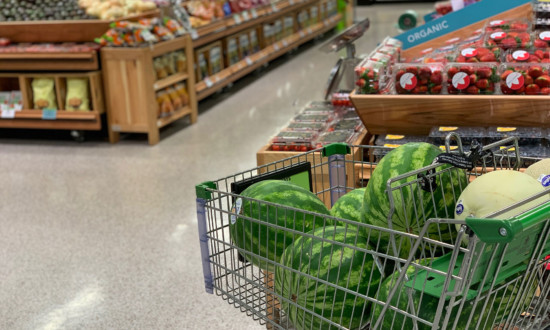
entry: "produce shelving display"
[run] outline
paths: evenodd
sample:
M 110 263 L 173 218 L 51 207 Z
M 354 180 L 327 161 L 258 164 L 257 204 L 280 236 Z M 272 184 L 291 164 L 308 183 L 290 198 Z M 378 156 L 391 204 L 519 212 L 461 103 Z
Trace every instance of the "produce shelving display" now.
M 186 35 L 169 41 L 160 42 L 150 47 L 128 48 L 116 48 L 106 47 L 101 50 L 102 66 L 105 75 L 104 80 L 109 110 L 108 114 L 109 136 L 111 142 L 118 141 L 120 132 L 139 133 L 147 133 L 149 144 L 153 145 L 159 142 L 159 129 L 183 117 L 189 116 L 191 123 L 195 123 L 198 117 L 197 102 L 195 94 L 195 87 L 192 49 L 190 36 Z M 186 60 L 183 70 L 159 79 L 155 74 L 154 59 L 175 52 L 184 52 Z M 183 83 L 186 87 L 179 87 L 186 90 L 187 102 L 177 96 L 159 103 L 162 97 L 159 93 L 166 89 L 176 88 Z M 172 101 L 172 105 L 168 104 L 168 110 L 164 112 L 166 103 Z M 168 94 L 174 93 L 167 90 Z

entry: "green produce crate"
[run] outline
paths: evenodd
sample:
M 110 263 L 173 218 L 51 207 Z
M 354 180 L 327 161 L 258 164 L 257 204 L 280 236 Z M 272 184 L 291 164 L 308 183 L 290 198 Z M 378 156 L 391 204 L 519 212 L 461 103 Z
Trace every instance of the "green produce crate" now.
M 385 182 L 368 181 L 376 167 L 382 172 L 387 165 L 374 162 L 376 151 L 390 151 L 385 147 L 336 144 L 196 186 L 199 235 L 206 292 L 215 294 L 270 329 L 542 329 L 548 325 L 550 285 L 547 275 L 545 257 L 550 254 L 550 202 L 541 202 L 512 218 L 497 221 L 495 217 L 547 196 L 545 191 L 495 213 L 486 219 L 453 219 L 462 191 L 482 174 L 502 170 L 520 170 L 522 162 L 516 138 L 510 138 L 482 147 L 472 154 L 463 154 L 460 138 L 451 133 L 446 139 L 447 149 L 457 142 L 458 148 L 451 155 L 471 156 L 468 169 L 437 163 L 394 177 Z M 372 194 L 378 198 L 369 214 L 375 214 L 375 210 L 389 210 L 379 214 L 382 223 L 374 225 L 328 215 L 328 211 L 308 211 L 316 195 L 325 204 L 333 205 L 348 192 L 368 185 L 384 187 Z M 290 181 L 302 187 L 291 194 L 277 195 L 280 201 L 264 201 L 248 196 L 251 190 L 242 190 L 253 183 L 269 179 Z M 362 191 L 353 198 L 351 193 L 331 210 L 340 215 L 362 208 Z M 399 168 L 415 160 L 403 157 L 402 162 L 394 165 Z M 311 177 L 328 177 L 328 182 L 319 182 Z M 281 182 L 270 187 L 289 185 Z M 304 205 L 305 210 L 295 205 Z

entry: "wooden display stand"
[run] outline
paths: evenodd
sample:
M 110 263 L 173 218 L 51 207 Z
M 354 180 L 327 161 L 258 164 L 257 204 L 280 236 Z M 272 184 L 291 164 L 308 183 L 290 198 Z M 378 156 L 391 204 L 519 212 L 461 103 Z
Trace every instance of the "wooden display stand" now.
M 261 166 L 280 161 L 287 158 L 298 156 L 304 154 L 299 152 L 273 151 L 271 149 L 271 145 L 269 144 L 262 147 L 257 153 L 257 166 Z M 314 191 L 327 191 L 320 197 L 329 209 L 331 205 L 329 186 L 330 181 L 328 175 L 329 172 L 328 165 L 324 164 L 322 169 L 316 169 L 314 174 L 316 175 L 312 178 L 313 182 Z M 354 177 L 353 173 L 354 169 L 352 160 L 360 161 L 361 154 L 356 147 L 352 154 L 346 155 L 347 164 L 346 162 L 346 172 L 347 176 L 346 185 L 350 187 L 355 187 Z M 368 131 L 364 130 L 352 145 L 363 145 L 367 144 L 371 141 L 372 135 Z M 320 153 L 316 152 L 313 156 L 309 156 L 306 158 L 300 159 L 297 161 L 310 161 L 312 165 L 321 164 L 323 159 Z
M 356 109 L 364 124 L 372 134 L 391 134 L 427 135 L 433 126 L 509 126 L 550 127 L 550 119 L 548 115 L 549 96 L 480 95 L 361 95 L 353 93 L 350 97 Z M 431 47 L 436 48 L 446 40 L 456 37 L 465 38 L 484 25 L 484 20 L 409 49 L 402 52 L 402 56 L 409 57 L 419 53 L 423 49 Z M 489 18 L 489 20 L 523 18 L 531 17 L 532 9 L 530 4 L 526 4 Z
M 23 110 L 14 112 L 12 118 L 5 116 L 0 120 L 0 128 L 7 128 L 53 129 L 70 130 L 97 130 L 101 129 L 101 114 L 104 113 L 104 101 L 101 74 L 98 70 L 93 72 L 75 73 L 0 73 L 0 90 L 21 90 L 22 96 Z M 53 78 L 55 83 L 55 88 L 57 107 L 58 110 L 53 113 L 48 113 L 47 119 L 45 111 L 34 109 L 32 86 L 31 86 L 33 78 Z M 66 78 L 87 78 L 89 87 L 88 95 L 89 97 L 91 110 L 87 111 L 67 111 L 65 106 L 66 92 Z
M 114 48 L 106 47 L 101 50 L 102 64 L 107 101 L 109 138 L 112 143 L 119 141 L 119 132 L 142 133 L 148 133 L 149 144 L 153 145 L 159 142 L 159 129 L 185 116 L 190 116 L 191 123 L 196 123 L 198 114 L 195 87 L 195 76 L 193 66 L 193 51 L 190 37 L 186 35 L 169 41 L 159 43 L 150 47 L 134 48 Z M 156 92 L 179 82 L 185 82 L 189 96 L 189 105 L 179 109 L 167 117 L 158 118 Z M 153 64 L 153 58 L 178 50 L 184 50 L 187 61 L 186 72 L 175 74 L 160 80 L 156 80 Z

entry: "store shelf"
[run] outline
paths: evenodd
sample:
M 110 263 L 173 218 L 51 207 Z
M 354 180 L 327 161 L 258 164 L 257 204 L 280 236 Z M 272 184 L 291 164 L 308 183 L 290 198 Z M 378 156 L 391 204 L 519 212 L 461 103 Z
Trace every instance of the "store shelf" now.
M 159 118 L 157 121 L 157 125 L 160 129 L 161 128 L 179 119 L 191 114 L 192 113 L 192 109 L 188 106 L 186 106 L 176 111 L 172 114 L 170 116 Z
M 273 20 L 307 6 L 317 3 L 319 0 L 305 0 L 301 1 L 287 0 L 283 0 L 272 6 L 266 6 L 252 10 L 246 11 L 246 14 L 240 13 L 216 22 L 197 28 L 197 37 L 193 41 L 193 47 L 196 48 L 207 44 L 214 41 L 258 25 L 264 22 Z M 255 10 L 257 18 L 254 18 L 253 12 Z
M 56 111 L 55 119 L 43 119 L 44 113 L 40 110 L 24 110 L 20 111 L 16 111 L 13 118 L 0 118 L 0 128 L 20 128 L 43 129 L 60 129 L 83 130 L 97 130 L 101 128 L 100 112 L 96 111 L 77 112 L 69 111 Z
M 186 73 L 178 73 L 176 74 L 170 75 L 169 77 L 159 80 L 154 83 L 154 87 L 155 91 L 161 90 L 174 84 L 182 81 L 188 79 L 189 75 Z
M 197 96 L 198 100 L 202 100 L 222 88 L 248 74 L 263 65 L 286 53 L 290 50 L 312 39 L 321 34 L 333 29 L 341 18 L 340 14 L 327 19 L 323 22 L 296 33 L 250 56 L 246 59 L 242 60 L 214 75 L 203 80 L 196 85 Z
M 90 52 L 64 53 L 0 53 L 0 70 L 7 71 L 27 71 L 50 70 L 63 70 L 61 71 L 75 70 L 90 71 L 99 70 L 99 66 L 98 55 L 96 51 Z

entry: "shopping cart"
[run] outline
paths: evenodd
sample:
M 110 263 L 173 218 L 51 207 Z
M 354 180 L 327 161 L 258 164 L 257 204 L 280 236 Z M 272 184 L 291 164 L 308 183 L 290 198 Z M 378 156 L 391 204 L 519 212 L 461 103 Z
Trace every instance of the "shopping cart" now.
M 439 214 L 434 218 L 425 218 L 429 204 L 417 203 L 406 208 L 424 225 L 407 232 L 365 224 L 252 199 L 239 195 L 237 185 L 300 167 L 308 167 L 311 190 L 328 206 L 333 205 L 339 197 L 356 188 L 365 187 L 382 154 L 390 149 L 376 146 L 332 145 L 197 186 L 197 213 L 206 292 L 217 295 L 270 329 L 333 329 L 346 328 L 369 329 L 544 329 L 548 324 L 550 281 L 546 280 L 545 256 L 550 255 L 550 203 L 543 203 L 511 219 L 503 220 L 468 219 L 464 221 L 453 219 L 455 214 Z M 520 170 L 522 160 L 516 138 L 510 138 L 479 148 L 474 169 L 468 170 L 437 163 L 392 179 L 387 182 L 387 194 L 391 202 L 390 221 L 398 206 L 405 208 L 405 201 L 398 201 L 409 191 L 433 192 L 431 185 L 468 176 L 464 184 L 455 182 L 453 194 L 454 206 L 466 185 L 481 174 L 502 169 Z M 237 218 L 262 230 L 282 231 L 294 238 L 294 245 L 302 243 L 300 261 L 292 267 L 263 253 L 242 249 L 234 244 L 230 232 L 230 222 Z M 288 222 L 283 226 L 248 217 L 234 208 L 236 199 L 247 201 L 259 208 L 275 209 L 275 214 L 284 214 Z M 312 217 L 322 232 L 333 233 L 338 226 L 345 239 L 336 239 L 336 235 L 313 235 L 291 225 L 296 216 Z M 332 249 L 322 257 L 323 266 L 332 269 L 321 276 L 320 264 L 306 263 L 314 257 L 309 243 L 319 240 Z M 353 268 L 362 278 L 362 284 L 355 285 L 344 256 L 351 251 L 354 258 L 359 258 L 360 269 Z M 495 217 L 548 194 L 544 192 L 487 217 Z M 461 139 L 451 133 L 446 140 L 448 153 L 451 144 L 458 143 L 457 153 L 462 153 Z M 358 231 L 368 238 L 368 245 L 359 244 Z M 380 244 L 384 235 L 391 238 L 389 245 Z M 404 257 L 401 253 L 406 245 L 411 252 Z M 261 260 L 260 267 L 248 261 Z

